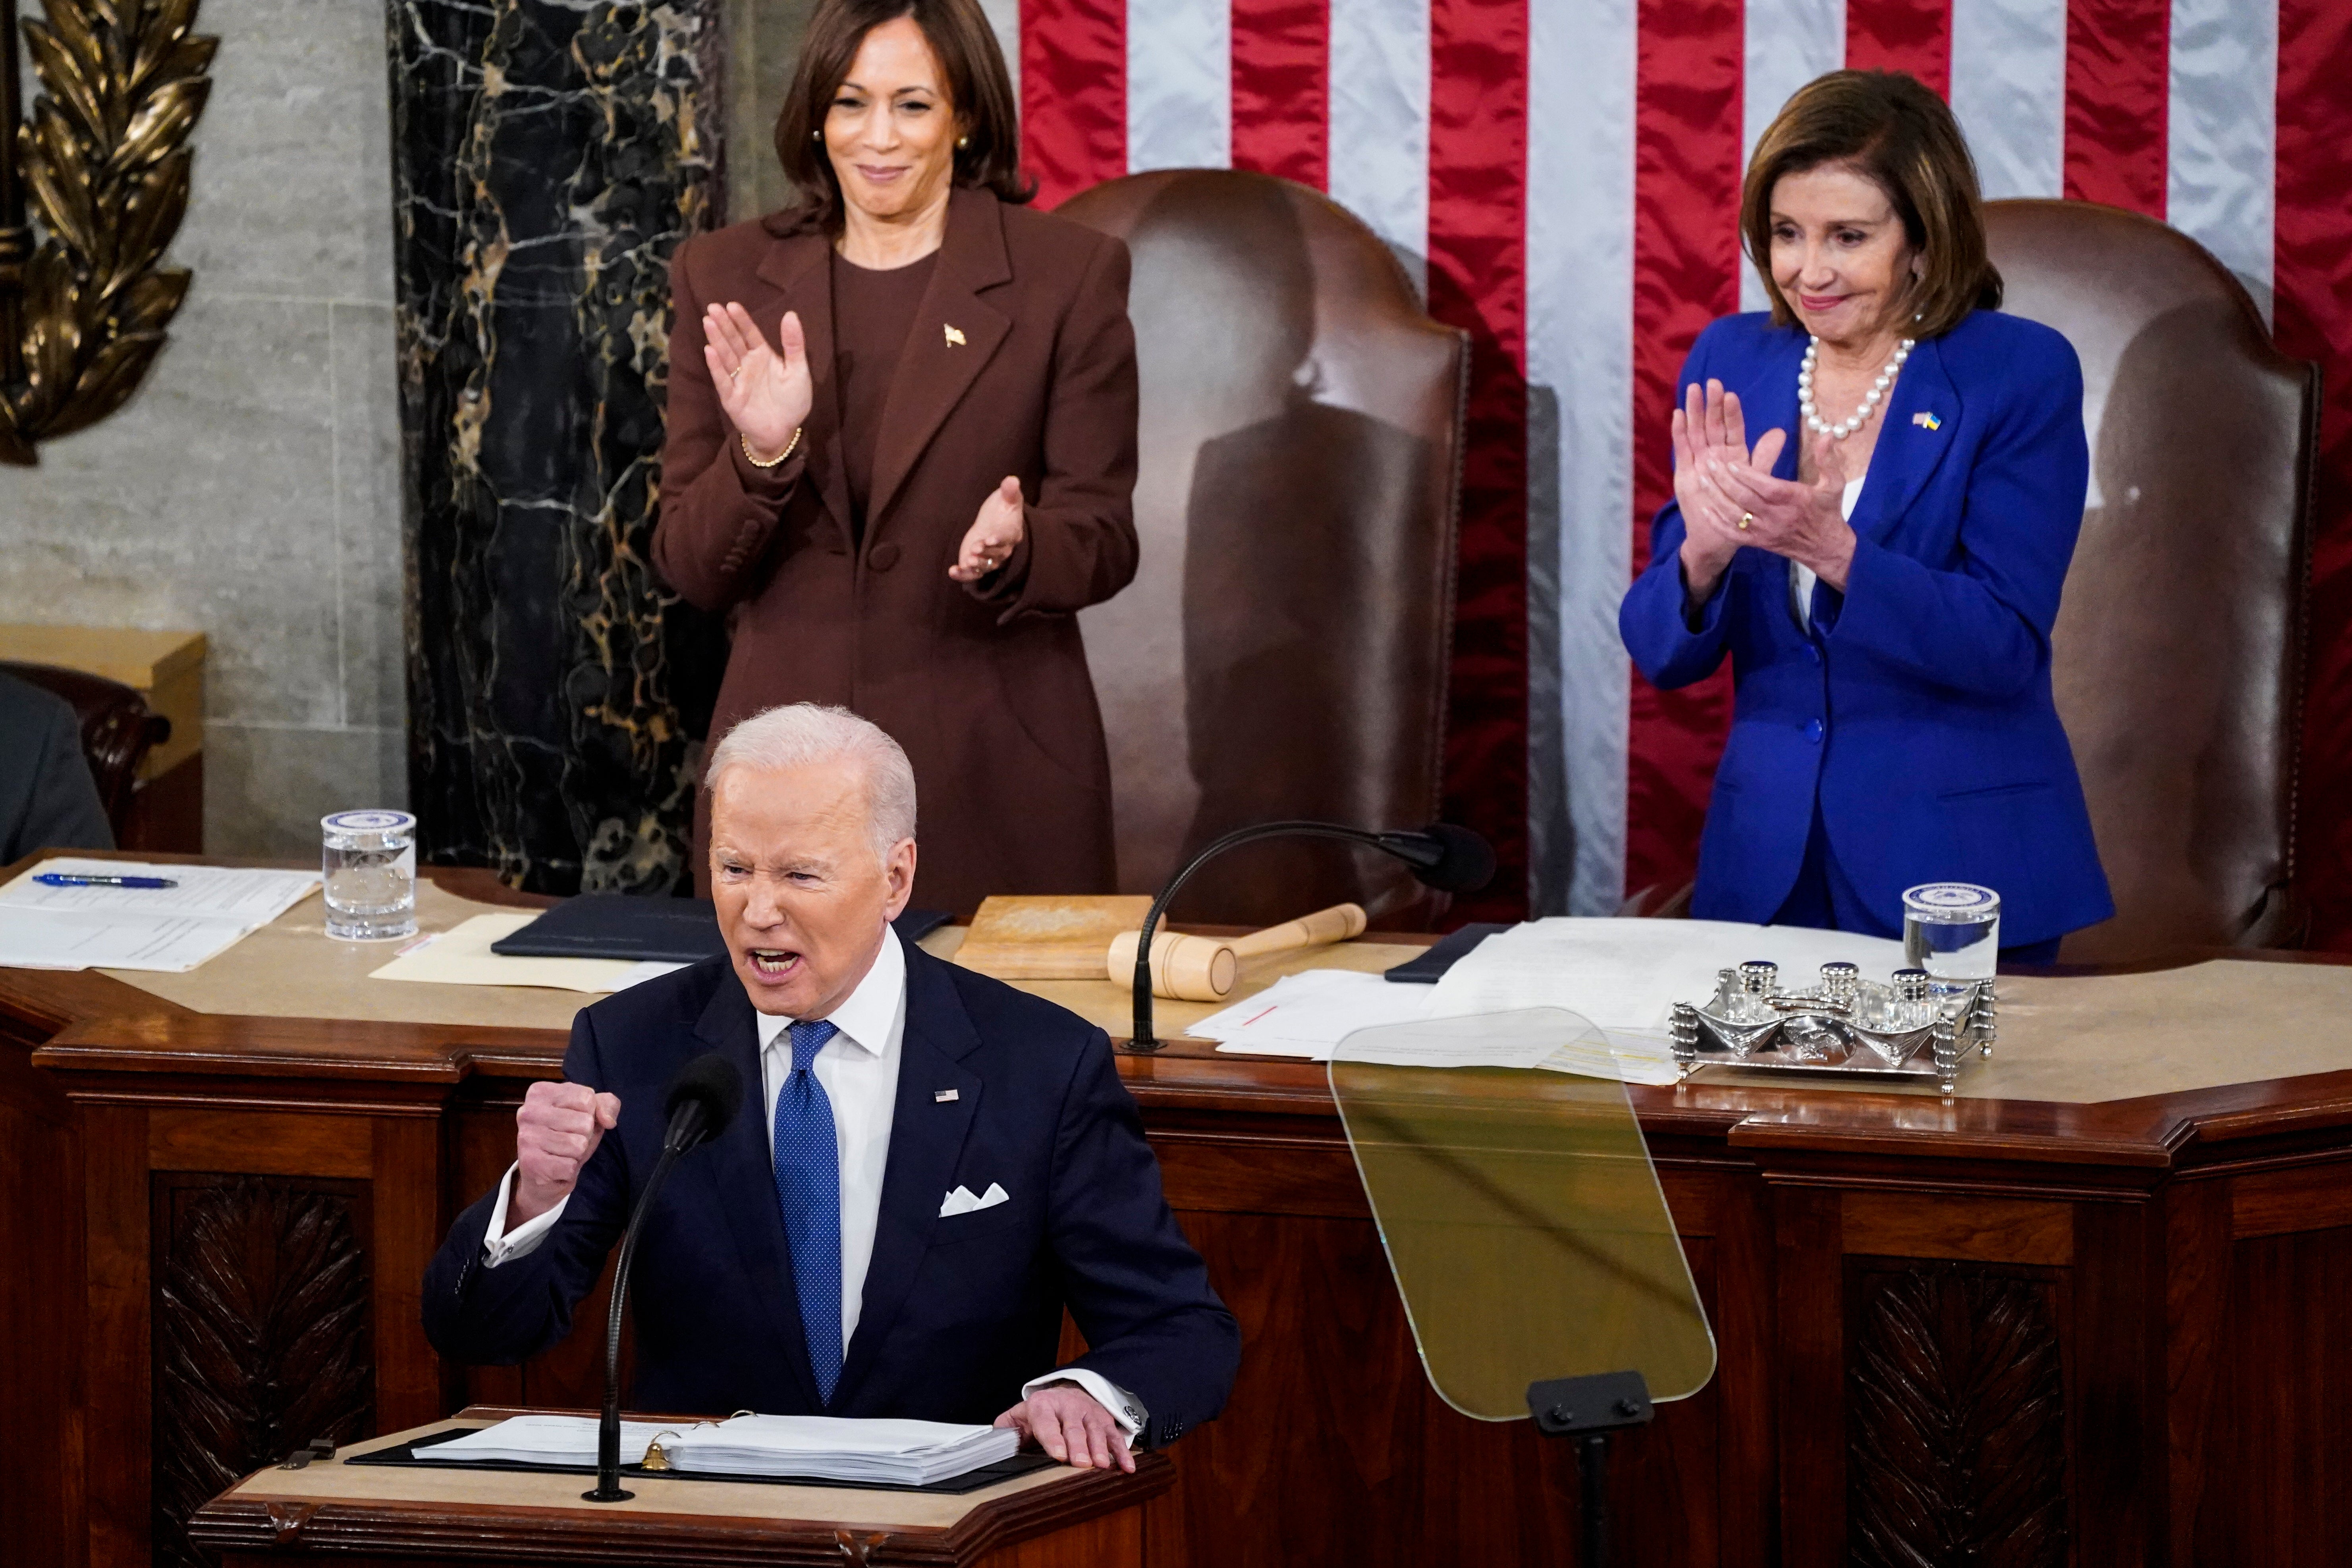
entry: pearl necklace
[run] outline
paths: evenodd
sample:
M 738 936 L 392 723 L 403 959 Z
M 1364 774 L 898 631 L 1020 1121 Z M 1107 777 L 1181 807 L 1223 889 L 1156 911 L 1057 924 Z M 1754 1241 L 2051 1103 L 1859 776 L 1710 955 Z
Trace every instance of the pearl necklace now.
M 1841 441 L 1866 424 L 1887 390 L 1900 372 L 1916 341 L 1906 337 L 1873 384 L 1859 408 L 1847 419 L 1832 426 L 1818 416 L 1811 390 L 1819 350 L 1819 338 L 1810 338 L 1798 377 L 1801 412 L 1809 429 Z

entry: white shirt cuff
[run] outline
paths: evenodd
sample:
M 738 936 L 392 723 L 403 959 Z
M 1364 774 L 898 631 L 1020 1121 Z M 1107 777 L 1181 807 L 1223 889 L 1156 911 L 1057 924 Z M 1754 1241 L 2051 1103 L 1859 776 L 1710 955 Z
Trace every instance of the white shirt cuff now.
M 1029 1381 L 1022 1388 L 1024 1400 L 1039 1389 L 1058 1383 L 1073 1384 L 1103 1406 L 1130 1440 L 1142 1431 L 1148 1420 L 1148 1412 L 1136 1396 L 1090 1370 L 1074 1366 L 1059 1369 Z
M 510 1234 L 506 1231 L 509 1205 L 519 1173 L 519 1163 L 510 1167 L 500 1182 L 498 1196 L 486 1231 L 484 1268 L 492 1268 L 533 1252 L 561 1216 L 568 1202 L 568 1195 L 550 1209 L 516 1227 Z

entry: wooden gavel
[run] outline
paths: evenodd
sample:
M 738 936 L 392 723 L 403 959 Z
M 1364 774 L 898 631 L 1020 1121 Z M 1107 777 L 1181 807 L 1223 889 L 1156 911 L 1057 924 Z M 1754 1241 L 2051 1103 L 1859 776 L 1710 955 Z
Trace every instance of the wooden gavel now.
M 1153 994 L 1164 998 L 1207 1002 L 1224 999 L 1234 987 L 1241 959 L 1335 943 L 1360 935 L 1367 926 L 1366 910 L 1352 902 L 1332 906 L 1296 920 L 1237 938 L 1219 938 L 1158 931 L 1153 937 L 1150 964 Z M 1117 934 L 1110 942 L 1106 966 L 1108 980 L 1123 985 L 1132 984 L 1139 931 Z

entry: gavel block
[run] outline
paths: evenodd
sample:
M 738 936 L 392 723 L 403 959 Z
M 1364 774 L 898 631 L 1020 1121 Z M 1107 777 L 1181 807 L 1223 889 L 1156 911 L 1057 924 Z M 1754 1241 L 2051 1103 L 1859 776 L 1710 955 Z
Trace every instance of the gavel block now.
M 1157 931 L 1152 942 L 1150 970 L 1154 995 L 1163 998 L 1207 1002 L 1222 1000 L 1233 992 L 1243 958 L 1330 944 L 1358 936 L 1366 929 L 1367 912 L 1356 903 L 1343 903 L 1241 937 L 1225 939 Z M 1106 965 L 1107 977 L 1115 984 L 1132 984 L 1139 931 L 1117 934 L 1109 943 Z

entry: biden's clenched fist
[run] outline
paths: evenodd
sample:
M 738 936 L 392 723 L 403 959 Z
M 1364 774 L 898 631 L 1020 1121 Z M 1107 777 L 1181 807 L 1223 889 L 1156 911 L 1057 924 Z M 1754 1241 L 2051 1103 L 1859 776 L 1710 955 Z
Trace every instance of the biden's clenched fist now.
M 618 1097 L 575 1083 L 541 1081 L 531 1084 L 518 1112 L 517 1160 L 519 1171 L 506 1219 L 509 1229 L 537 1217 L 567 1198 L 604 1133 L 616 1125 L 621 1105 Z

